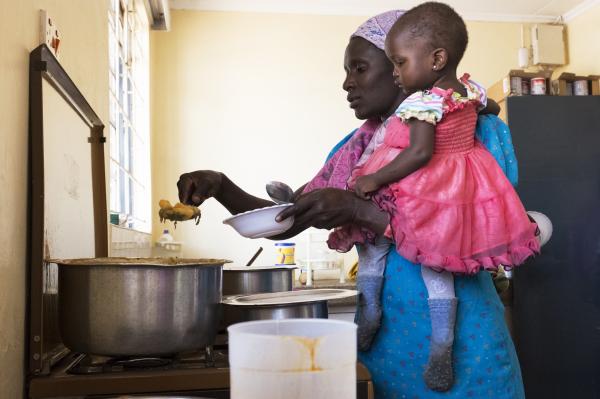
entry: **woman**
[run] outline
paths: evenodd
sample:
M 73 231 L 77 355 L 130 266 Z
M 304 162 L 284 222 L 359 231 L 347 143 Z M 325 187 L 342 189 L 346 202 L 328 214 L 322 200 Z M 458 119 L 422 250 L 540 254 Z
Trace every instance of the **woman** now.
M 456 295 L 460 300 L 455 336 L 455 381 L 452 390 L 440 394 L 427 389 L 422 378 L 423 369 L 426 364 L 429 344 L 427 338 L 431 333 L 426 291 L 419 267 L 405 260 L 392 250 L 387 260 L 382 297 L 383 307 L 382 324 L 370 350 L 361 354 L 360 359 L 369 369 L 373 378 L 377 398 L 469 398 L 524 398 L 523 386 L 514 348 L 503 318 L 503 307 L 498 298 L 489 273 L 481 273 L 472 277 L 456 277 Z M 355 32 L 346 48 L 344 64 L 347 75 L 342 88 L 349 93 L 347 98 L 358 119 L 367 120 L 368 127 L 374 130 L 393 113 L 406 96 L 394 83 L 392 68 L 382 49 L 386 33 L 400 13 L 392 12 L 370 19 Z M 338 188 L 327 186 L 299 195 L 293 206 L 281 213 L 280 217 L 295 216 L 294 226 L 278 238 L 292 237 L 309 227 L 329 229 L 351 223 L 358 225 L 376 234 L 382 234 L 389 222 L 389 215 L 370 202 L 359 198 L 351 192 Z M 178 183 L 179 195 L 182 202 L 198 205 L 212 196 L 233 214 L 270 205 L 270 201 L 255 197 L 245 192 L 220 172 L 198 171 L 182 175 Z M 347 137 L 331 152 L 333 154 L 351 137 Z

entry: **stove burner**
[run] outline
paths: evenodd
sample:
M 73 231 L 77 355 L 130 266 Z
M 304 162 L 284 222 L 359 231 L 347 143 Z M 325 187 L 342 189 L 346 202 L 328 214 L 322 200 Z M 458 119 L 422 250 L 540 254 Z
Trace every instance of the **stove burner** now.
M 171 358 L 160 358 L 149 357 L 145 358 L 121 358 L 111 359 L 105 363 L 111 367 L 121 367 L 124 369 L 136 369 L 157 368 L 164 367 L 172 363 L 175 360 Z
M 81 355 L 78 359 L 67 371 L 67 373 L 81 375 L 113 373 L 117 373 L 129 371 L 154 370 L 200 369 L 217 367 L 221 368 L 228 367 L 228 360 L 226 352 L 220 351 L 215 351 L 210 346 L 205 349 L 197 352 L 185 354 L 180 354 L 173 357 L 127 357 L 115 358 L 90 355 Z

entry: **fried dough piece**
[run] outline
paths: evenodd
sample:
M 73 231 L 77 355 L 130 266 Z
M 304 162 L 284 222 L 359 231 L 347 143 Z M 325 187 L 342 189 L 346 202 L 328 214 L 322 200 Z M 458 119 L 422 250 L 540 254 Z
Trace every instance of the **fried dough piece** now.
M 178 203 L 173 207 L 170 202 L 163 199 L 159 201 L 160 208 L 159 213 L 160 221 L 163 222 L 166 220 L 170 220 L 174 222 L 175 227 L 178 221 L 185 221 L 195 219 L 197 225 L 199 224 L 201 213 L 199 208 L 192 206 L 180 203 Z

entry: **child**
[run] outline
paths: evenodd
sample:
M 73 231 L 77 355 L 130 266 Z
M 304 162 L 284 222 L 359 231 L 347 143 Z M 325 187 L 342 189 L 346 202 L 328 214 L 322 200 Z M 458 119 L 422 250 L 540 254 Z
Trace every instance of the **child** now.
M 361 157 L 347 185 L 363 198 L 373 197 L 380 206 L 392 215 L 385 236 L 357 247 L 361 261 L 358 280 L 359 290 L 365 296 L 357 314 L 359 349 L 366 350 L 377 330 L 381 313 L 378 301 L 381 290 L 386 255 L 393 240 L 399 253 L 412 262 L 421 264 L 423 278 L 428 292 L 432 329 L 429 360 L 423 375 L 427 386 L 435 391 L 447 391 L 453 385 L 452 350 L 457 303 L 452 273 L 473 274 L 481 269 L 496 270 L 499 265 L 516 266 L 538 252 L 540 245 L 535 235 L 537 226 L 529 219 L 516 193 L 491 154 L 475 138 L 476 113 L 486 106 L 485 90 L 464 76 L 457 80 L 456 69 L 465 51 L 468 39 L 466 27 L 460 16 L 446 4 L 429 2 L 415 7 L 399 18 L 388 35 L 385 44 L 386 54 L 393 64 L 397 82 L 409 96 L 396 111 L 399 120 L 388 125 L 383 142 L 364 161 Z M 328 243 L 335 248 L 347 248 L 352 235 L 339 228 L 332 235 Z

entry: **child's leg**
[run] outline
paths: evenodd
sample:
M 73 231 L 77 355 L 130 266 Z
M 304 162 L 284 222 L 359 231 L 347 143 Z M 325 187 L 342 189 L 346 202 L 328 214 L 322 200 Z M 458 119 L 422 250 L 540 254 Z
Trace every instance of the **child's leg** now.
M 364 244 L 357 247 L 359 258 L 359 265 L 357 279 L 357 287 L 359 294 L 356 316 L 355 321 L 358 325 L 357 335 L 358 339 L 358 350 L 365 351 L 369 349 L 380 325 L 382 312 L 380 300 L 384 277 L 385 266 L 387 253 L 389 252 L 391 241 L 385 237 L 379 237 L 374 244 Z
M 421 270 L 424 281 L 427 288 L 432 330 L 431 334 L 429 360 L 424 372 L 424 379 L 426 384 L 430 389 L 441 392 L 449 390 L 453 384 L 453 377 L 452 354 L 457 304 L 457 300 L 455 296 L 453 275 L 448 272 L 437 272 L 429 268 L 421 266 Z

